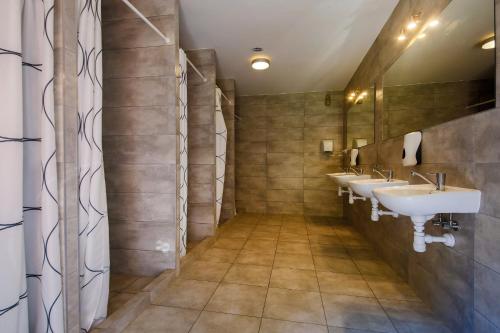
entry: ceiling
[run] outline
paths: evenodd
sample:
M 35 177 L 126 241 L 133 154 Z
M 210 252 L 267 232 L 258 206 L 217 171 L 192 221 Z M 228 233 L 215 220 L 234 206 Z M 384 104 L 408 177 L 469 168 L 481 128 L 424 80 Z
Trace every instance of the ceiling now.
M 435 28 L 427 28 L 426 37 L 415 41 L 386 73 L 384 77 L 384 84 L 389 86 L 436 82 L 451 82 L 490 78 L 494 78 L 495 72 L 495 49 L 483 50 L 480 42 L 493 35 L 495 29 L 494 6 L 494 0 L 453 0 L 444 10 L 439 18 L 440 24 Z
M 216 50 L 218 62 L 218 77 L 236 79 L 237 95 L 247 95 L 334 90 L 343 90 L 397 4 L 399 0 L 254 0 L 250 1 L 232 0 L 180 0 L 180 39 L 182 48 L 187 49 L 212 48 Z M 271 67 L 265 71 L 253 71 L 250 66 L 251 58 L 256 54 L 251 51 L 255 47 L 261 47 L 264 51 L 260 54 L 268 56 L 271 60 Z

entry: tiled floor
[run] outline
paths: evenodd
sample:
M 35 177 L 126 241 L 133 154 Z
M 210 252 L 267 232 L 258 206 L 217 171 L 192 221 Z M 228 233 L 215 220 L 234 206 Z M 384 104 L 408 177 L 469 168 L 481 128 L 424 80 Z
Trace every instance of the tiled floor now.
M 120 274 L 116 274 L 112 273 L 110 280 L 110 291 L 108 305 L 108 316 L 114 312 L 129 300 L 137 293 L 139 292 L 154 279 L 150 277 L 143 277 L 128 275 Z
M 127 327 L 126 332 L 211 333 L 301 333 L 327 333 L 411 332 L 426 333 L 449 332 L 416 296 L 407 284 L 400 280 L 388 266 L 376 256 L 360 234 L 338 220 L 298 216 L 262 215 L 241 215 L 223 226 L 216 243 L 197 260 L 184 269 L 179 277 L 156 297 L 151 305 Z

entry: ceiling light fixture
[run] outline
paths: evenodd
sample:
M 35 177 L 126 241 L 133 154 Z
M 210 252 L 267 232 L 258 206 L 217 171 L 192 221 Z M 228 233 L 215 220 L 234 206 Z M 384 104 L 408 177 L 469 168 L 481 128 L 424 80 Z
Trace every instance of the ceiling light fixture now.
M 253 60 L 252 59 L 251 65 L 254 70 L 265 70 L 269 68 L 270 66 L 270 60 L 266 58 L 257 58 Z
M 406 26 L 408 30 L 412 30 L 416 28 L 420 22 L 420 14 L 414 14 L 416 15 L 412 15 L 412 17 L 410 21 Z
M 400 34 L 397 38 L 398 41 L 402 41 L 406 40 L 407 37 L 406 36 L 405 30 L 403 29 Z
M 436 19 L 432 20 L 431 20 L 428 25 L 429 25 L 429 27 L 433 28 L 438 26 L 440 23 L 440 21 Z
M 494 35 L 486 39 L 481 42 L 481 48 L 485 50 L 495 49 L 495 37 Z

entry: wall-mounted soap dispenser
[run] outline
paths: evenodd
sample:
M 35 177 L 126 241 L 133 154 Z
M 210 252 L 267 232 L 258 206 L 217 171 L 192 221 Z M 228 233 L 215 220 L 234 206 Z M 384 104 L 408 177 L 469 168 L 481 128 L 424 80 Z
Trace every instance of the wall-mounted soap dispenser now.
M 418 131 L 412 132 L 404 135 L 404 140 L 403 149 L 402 162 L 403 166 L 414 166 L 421 163 L 421 150 L 422 132 Z
M 359 161 L 359 150 L 356 148 L 352 148 L 350 152 L 350 166 L 357 166 Z
M 321 145 L 321 149 L 324 154 L 328 154 L 332 155 L 333 153 L 334 140 L 322 140 Z

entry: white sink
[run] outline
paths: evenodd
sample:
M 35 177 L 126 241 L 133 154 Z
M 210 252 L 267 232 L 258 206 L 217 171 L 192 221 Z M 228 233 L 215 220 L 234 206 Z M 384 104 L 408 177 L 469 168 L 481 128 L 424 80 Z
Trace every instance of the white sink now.
M 357 180 L 352 180 L 348 182 L 348 186 L 356 193 L 367 198 L 373 198 L 373 190 L 379 188 L 393 187 L 396 186 L 408 185 L 408 181 L 394 179 L 390 181 L 383 179 L 355 179 Z
M 422 185 L 411 185 L 381 188 L 374 189 L 373 192 L 376 198 L 386 207 L 400 214 L 413 217 L 419 216 L 432 218 L 436 213 L 477 213 L 479 210 L 481 194 L 479 190 L 470 189 L 448 186 L 445 187 L 445 191 L 437 191 L 434 185 L 428 184 Z
M 327 177 L 328 176 L 334 180 L 338 185 L 343 186 L 347 186 L 349 181 L 357 179 L 368 179 L 372 177 L 369 175 L 357 175 L 354 173 L 350 173 L 342 172 L 340 173 L 335 173 L 327 174 Z
M 444 191 L 440 191 L 436 190 L 435 186 L 430 184 L 423 185 L 410 185 L 373 189 L 374 196 L 386 207 L 395 212 L 403 215 L 410 216 L 414 226 L 414 238 L 413 247 L 416 252 L 426 252 L 426 243 L 440 242 L 450 247 L 454 247 L 455 239 L 451 233 L 442 234 L 441 238 L 425 234 L 425 223 L 439 213 L 478 213 L 480 206 L 481 193 L 479 190 L 447 186 Z

